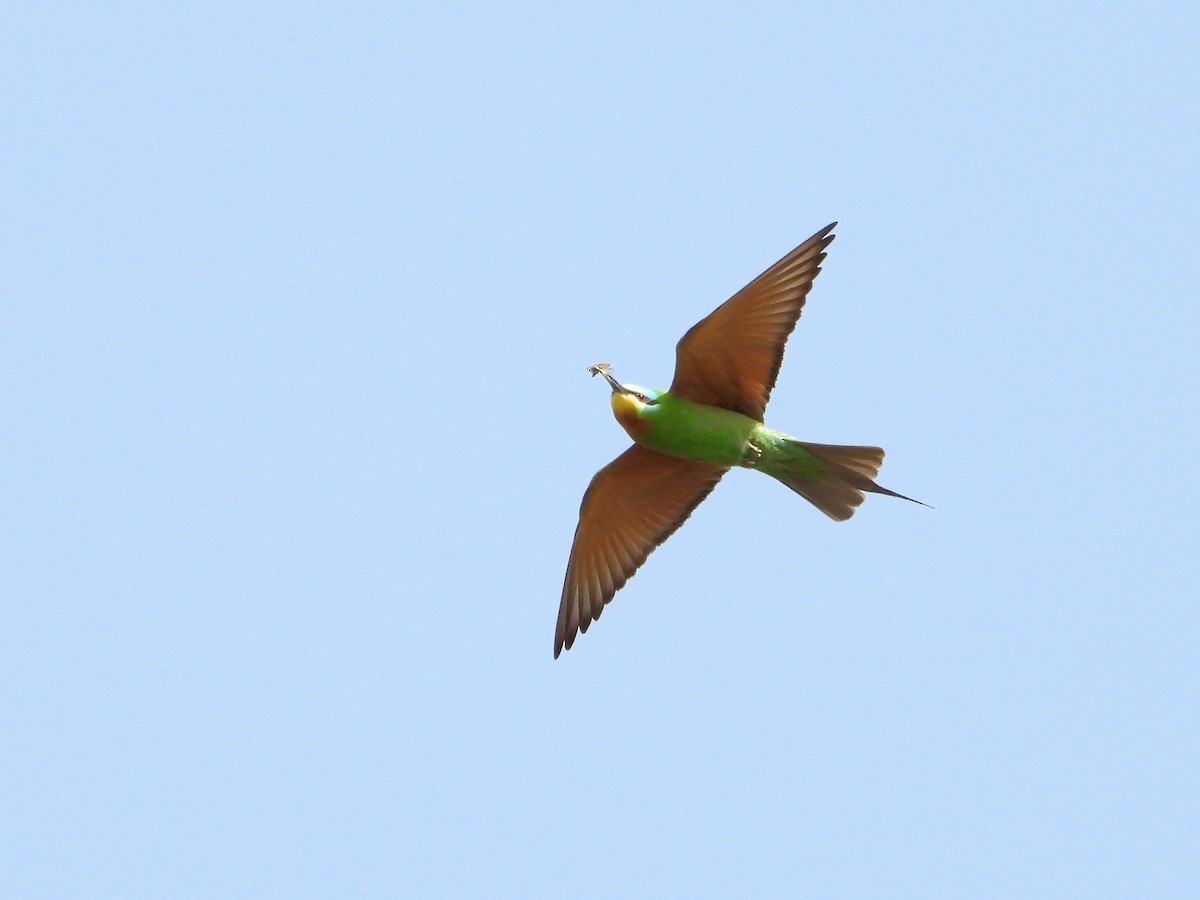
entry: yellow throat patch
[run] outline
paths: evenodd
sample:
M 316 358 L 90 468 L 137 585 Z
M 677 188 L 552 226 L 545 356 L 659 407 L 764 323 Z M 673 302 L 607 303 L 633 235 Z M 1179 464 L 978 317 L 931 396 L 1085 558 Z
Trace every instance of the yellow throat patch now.
M 646 433 L 649 427 L 649 422 L 639 418 L 638 413 L 643 404 L 630 394 L 622 393 L 614 393 L 611 398 L 611 406 L 615 417 L 624 430 L 634 439 Z

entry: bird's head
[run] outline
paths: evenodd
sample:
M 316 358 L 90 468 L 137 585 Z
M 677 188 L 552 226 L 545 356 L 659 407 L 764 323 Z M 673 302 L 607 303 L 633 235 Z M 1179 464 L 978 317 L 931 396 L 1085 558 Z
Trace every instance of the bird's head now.
M 612 388 L 611 404 L 615 417 L 631 437 L 636 438 L 645 433 L 649 426 L 644 414 L 658 403 L 660 392 L 634 385 L 623 385 L 614 378 L 609 365 L 604 362 L 588 367 L 589 374 L 603 376 Z

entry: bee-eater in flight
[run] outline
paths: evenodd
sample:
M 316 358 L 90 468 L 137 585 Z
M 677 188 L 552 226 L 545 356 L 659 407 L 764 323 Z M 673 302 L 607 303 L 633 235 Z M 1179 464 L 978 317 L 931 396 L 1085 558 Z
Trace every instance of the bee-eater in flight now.
M 585 492 L 563 587 L 555 636 L 555 658 L 598 618 L 609 601 L 659 545 L 675 532 L 733 465 L 756 470 L 776 478 L 837 522 L 850 518 L 869 492 L 913 500 L 874 483 L 885 454 L 879 447 L 811 444 L 764 426 L 764 411 L 780 368 L 786 342 L 799 319 L 809 291 L 833 238 L 834 222 L 797 247 L 692 328 L 677 342 L 675 376 L 667 392 L 618 383 L 607 364 L 592 365 L 588 371 L 609 381 L 613 415 L 635 443 L 596 474 Z

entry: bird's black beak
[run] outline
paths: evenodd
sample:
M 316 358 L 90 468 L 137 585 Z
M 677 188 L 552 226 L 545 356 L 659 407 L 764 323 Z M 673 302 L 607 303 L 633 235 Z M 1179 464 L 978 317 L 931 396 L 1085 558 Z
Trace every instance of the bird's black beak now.
M 588 367 L 588 371 L 593 377 L 598 374 L 603 376 L 608 382 L 612 388 L 614 393 L 633 393 L 619 383 L 611 374 L 609 365 L 606 363 L 601 363 Z

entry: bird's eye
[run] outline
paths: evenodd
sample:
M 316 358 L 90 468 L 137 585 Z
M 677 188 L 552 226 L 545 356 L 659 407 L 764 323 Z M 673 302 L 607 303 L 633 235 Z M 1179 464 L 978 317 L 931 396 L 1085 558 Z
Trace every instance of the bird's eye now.
M 640 401 L 644 403 L 649 403 L 649 400 L 648 396 L 640 392 L 635 392 L 635 397 Z

